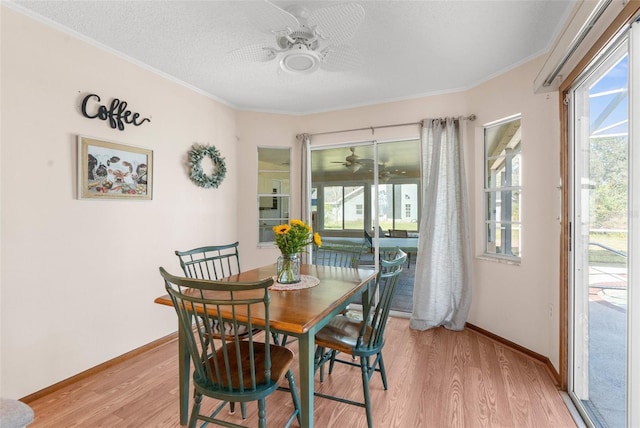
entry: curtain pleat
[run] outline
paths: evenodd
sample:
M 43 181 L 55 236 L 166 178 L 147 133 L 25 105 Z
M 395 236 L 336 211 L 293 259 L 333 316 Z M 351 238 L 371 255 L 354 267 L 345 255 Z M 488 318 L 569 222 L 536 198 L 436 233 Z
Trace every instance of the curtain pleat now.
M 420 240 L 415 277 L 413 310 L 410 323 L 411 328 L 421 330 L 442 326 L 454 330 L 463 330 L 468 315 L 471 299 L 472 278 L 468 207 L 464 166 L 463 144 L 460 140 L 459 121 L 453 118 L 424 120 L 421 135 L 422 179 L 422 215 L 420 221 Z

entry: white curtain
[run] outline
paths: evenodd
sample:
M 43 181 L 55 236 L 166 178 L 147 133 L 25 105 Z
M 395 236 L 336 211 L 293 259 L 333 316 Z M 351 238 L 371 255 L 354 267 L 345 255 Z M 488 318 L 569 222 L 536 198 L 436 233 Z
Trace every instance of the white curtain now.
M 311 136 L 307 133 L 296 135 L 301 145 L 301 214 L 300 218 L 308 224 L 312 226 L 312 221 L 310 208 L 311 202 L 311 186 L 309 169 L 311 164 L 311 152 L 310 148 L 311 142 Z M 303 259 L 305 262 L 309 262 L 311 253 L 304 253 Z M 313 251 L 313 246 L 309 246 L 311 252 Z
M 304 133 L 306 134 L 299 134 L 297 137 L 301 145 L 301 219 L 311 225 L 311 215 L 310 211 L 311 197 L 311 184 L 308 169 L 311 165 L 310 158 L 310 153 L 311 135 Z
M 471 255 L 468 217 L 468 210 L 462 141 L 460 141 L 459 124 L 458 119 L 448 118 L 444 120 L 436 119 L 423 121 L 421 138 L 422 174 L 422 216 L 420 220 L 420 228 L 419 257 L 416 264 L 413 311 L 410 323 L 411 328 L 421 330 L 442 326 L 452 330 L 463 330 L 468 315 L 471 299 Z

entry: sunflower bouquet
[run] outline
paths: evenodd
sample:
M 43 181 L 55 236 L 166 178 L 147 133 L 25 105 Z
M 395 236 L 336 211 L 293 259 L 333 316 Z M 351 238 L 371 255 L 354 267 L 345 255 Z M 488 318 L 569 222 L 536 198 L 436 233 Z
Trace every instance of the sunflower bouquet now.
M 283 255 L 290 255 L 299 253 L 305 250 L 306 246 L 312 243 L 320 247 L 322 243 L 320 235 L 317 232 L 312 234 L 312 228 L 301 220 L 296 219 L 292 219 L 289 224 L 284 224 L 272 227 L 275 234 L 275 242 Z
M 296 219 L 292 219 L 289 224 L 284 224 L 273 227 L 275 234 L 275 242 L 283 255 L 278 259 L 277 270 L 277 282 L 286 284 L 300 282 L 300 259 L 298 253 L 306 250 L 307 245 L 312 244 L 319 246 L 323 245 L 319 233 L 312 233 L 311 227 L 302 221 Z

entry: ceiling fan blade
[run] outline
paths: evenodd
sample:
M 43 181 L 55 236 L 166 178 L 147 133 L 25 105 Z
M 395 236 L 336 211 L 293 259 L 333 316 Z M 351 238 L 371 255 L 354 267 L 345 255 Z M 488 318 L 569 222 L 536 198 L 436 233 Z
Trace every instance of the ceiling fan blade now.
M 267 0 L 260 2 L 246 2 L 246 15 L 256 29 L 266 33 L 272 33 L 275 31 L 282 31 L 288 28 L 292 31 L 297 29 L 300 25 L 298 19 L 290 13 Z
M 259 44 L 253 44 L 255 45 L 250 45 L 230 51 L 228 55 L 230 59 L 235 61 L 256 62 L 254 61 L 265 62 L 275 59 L 277 55 L 275 49 Z
M 364 8 L 360 5 L 355 3 L 345 3 L 318 9 L 311 12 L 307 21 L 310 27 L 316 27 L 317 32 L 324 38 L 328 39 L 332 43 L 336 43 L 344 41 L 351 37 L 359 28 L 364 20 L 365 14 Z
M 362 56 L 357 49 L 349 45 L 333 45 L 326 48 L 322 51 L 323 60 L 320 66 L 323 70 L 331 72 L 353 70 L 361 67 L 363 63 L 363 59 Z

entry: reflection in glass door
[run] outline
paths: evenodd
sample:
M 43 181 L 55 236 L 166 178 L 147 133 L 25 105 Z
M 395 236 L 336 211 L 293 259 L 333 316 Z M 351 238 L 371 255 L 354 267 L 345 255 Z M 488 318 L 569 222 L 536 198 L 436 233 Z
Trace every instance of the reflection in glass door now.
M 628 301 L 629 265 L 628 261 L 630 220 L 629 212 L 630 143 L 629 134 L 629 68 L 628 41 L 624 40 L 616 46 L 592 68 L 571 91 L 573 121 L 573 192 L 572 235 L 573 257 L 571 301 L 570 364 L 569 393 L 590 426 L 623 427 L 627 424 L 628 341 L 627 328 L 629 308 Z

